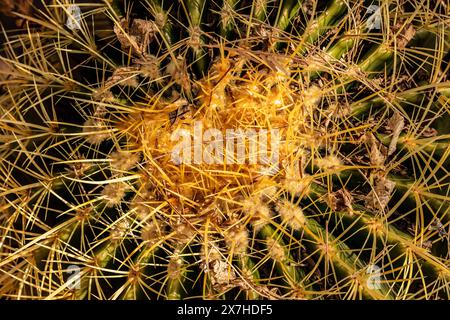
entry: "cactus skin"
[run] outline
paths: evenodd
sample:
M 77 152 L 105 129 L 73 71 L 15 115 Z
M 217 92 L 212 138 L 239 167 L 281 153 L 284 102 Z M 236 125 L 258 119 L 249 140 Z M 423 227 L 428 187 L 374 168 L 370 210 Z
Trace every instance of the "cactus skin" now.
M 59 1 L 56 6 L 42 0 L 41 9 L 20 18 L 28 21 L 24 30 L 7 30 L 0 56 L 0 296 L 9 299 L 350 299 L 450 299 L 449 126 L 450 84 L 448 8 L 437 1 L 433 6 L 421 1 L 308 1 L 226 0 L 220 1 L 188 0 L 102 1 L 80 4 L 82 19 L 78 31 L 66 27 L 68 7 L 73 1 Z M 171 155 L 177 144 L 171 138 L 176 129 L 192 130 L 199 120 L 205 128 L 230 129 L 280 129 L 279 169 L 269 175 L 262 164 L 173 163 Z M 381 23 L 379 30 L 368 25 L 370 4 L 380 7 Z

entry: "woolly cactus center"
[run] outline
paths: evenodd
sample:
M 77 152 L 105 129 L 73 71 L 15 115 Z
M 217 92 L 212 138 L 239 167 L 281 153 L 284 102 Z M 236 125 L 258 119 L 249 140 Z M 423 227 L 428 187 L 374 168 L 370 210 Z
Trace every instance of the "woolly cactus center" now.
M 229 209 L 237 206 L 239 199 L 244 199 L 257 190 L 261 181 L 286 182 L 297 188 L 304 184 L 299 164 L 306 154 L 303 149 L 317 143 L 317 129 L 311 119 L 312 110 L 320 102 L 321 92 L 318 87 L 312 86 L 303 90 L 289 77 L 289 67 L 286 61 L 282 71 L 266 68 L 255 70 L 255 62 L 242 58 L 222 58 L 212 66 L 209 74 L 195 84 L 196 99 L 191 103 L 181 97 L 165 103 L 156 102 L 150 112 L 143 112 L 140 117 L 133 117 L 133 122 L 128 123 L 129 128 L 133 128 L 138 139 L 138 149 L 143 151 L 147 172 L 141 177 L 141 182 L 155 198 L 168 197 L 178 212 L 200 215 L 206 212 L 219 212 L 219 216 L 237 213 Z

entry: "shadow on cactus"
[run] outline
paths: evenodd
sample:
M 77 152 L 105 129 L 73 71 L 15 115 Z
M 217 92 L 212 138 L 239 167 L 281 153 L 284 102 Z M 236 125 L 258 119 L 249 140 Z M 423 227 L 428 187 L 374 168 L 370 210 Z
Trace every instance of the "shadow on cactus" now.
M 0 59 L 0 296 L 11 299 L 446 299 L 450 298 L 449 228 L 449 98 L 449 5 L 439 1 L 337 1 L 197 0 L 97 1 L 41 0 L 28 15 L 17 14 L 24 28 L 4 30 Z

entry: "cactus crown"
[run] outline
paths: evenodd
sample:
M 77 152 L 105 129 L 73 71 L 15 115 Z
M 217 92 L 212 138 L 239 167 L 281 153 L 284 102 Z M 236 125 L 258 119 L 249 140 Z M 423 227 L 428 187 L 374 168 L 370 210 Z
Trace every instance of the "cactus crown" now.
M 188 297 L 242 299 L 449 299 L 449 128 L 449 54 L 448 7 L 443 2 L 334 0 L 326 1 L 260 0 L 94 1 L 44 0 L 31 11 L 14 17 L 24 28 L 6 30 L 0 56 L 0 295 L 12 299 L 178 299 Z

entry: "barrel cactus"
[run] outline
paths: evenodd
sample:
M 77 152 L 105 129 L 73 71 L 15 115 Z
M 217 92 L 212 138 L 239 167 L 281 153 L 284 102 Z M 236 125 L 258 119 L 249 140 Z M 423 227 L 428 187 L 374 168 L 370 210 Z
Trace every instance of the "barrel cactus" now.
M 450 58 L 449 3 L 445 1 L 281 0 L 188 0 L 102 1 L 36 0 L 27 12 L 13 11 L 8 18 L 20 23 L 4 28 L 0 59 L 0 296 L 12 299 L 446 299 L 450 298 L 449 222 L 449 144 Z

